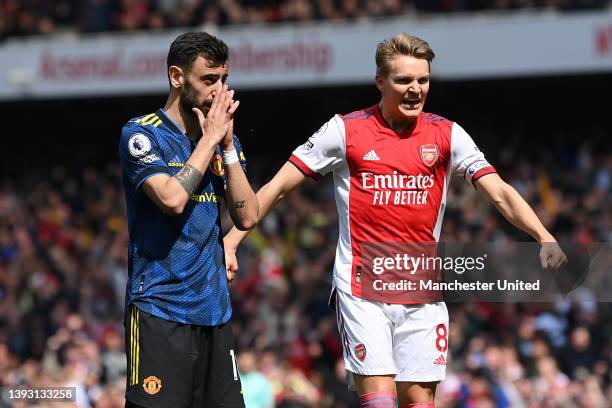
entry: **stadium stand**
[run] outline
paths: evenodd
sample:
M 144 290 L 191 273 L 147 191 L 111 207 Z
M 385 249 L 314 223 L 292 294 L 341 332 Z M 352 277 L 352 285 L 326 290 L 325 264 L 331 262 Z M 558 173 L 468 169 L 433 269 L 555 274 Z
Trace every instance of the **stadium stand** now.
M 361 21 L 373 18 L 426 13 L 448 13 L 520 10 L 567 11 L 604 9 L 611 6 L 609 0 L 408 0 L 253 0 L 245 1 L 163 0 L 1 0 L 0 5 L 0 39 L 19 36 L 42 35 L 65 32 L 98 32 L 138 30 L 183 27 L 290 22 L 305 22 L 321 20 L 356 20 Z

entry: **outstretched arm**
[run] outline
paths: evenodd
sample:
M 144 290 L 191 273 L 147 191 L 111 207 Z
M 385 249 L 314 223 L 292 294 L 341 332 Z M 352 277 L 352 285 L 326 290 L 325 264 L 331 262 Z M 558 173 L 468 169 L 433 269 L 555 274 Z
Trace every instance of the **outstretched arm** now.
M 484 193 L 506 219 L 515 226 L 531 236 L 543 245 L 540 253 L 540 261 L 543 268 L 557 269 L 567 262 L 567 258 L 552 235 L 545 228 L 533 210 L 514 188 L 502 180 L 497 173 L 492 173 L 484 176 L 475 181 L 474 184 L 478 190 Z
M 292 164 L 287 162 L 270 181 L 259 190 L 256 195 L 259 206 L 259 213 L 257 219 L 257 223 L 269 213 L 276 203 L 282 199 L 285 195 L 303 182 L 307 177 Z M 224 238 L 224 243 L 228 281 L 231 283 L 238 268 L 235 254 L 238 246 L 243 239 L 247 236 L 250 230 L 241 231 L 234 226 Z
M 290 159 L 278 172 L 269 183 L 262 187 L 256 195 L 259 205 L 258 222 L 265 217 L 274 205 L 289 192 L 304 181 L 307 176 L 317 178 L 331 172 L 346 160 L 345 153 L 345 127 L 344 122 L 339 116 L 335 115 L 309 138 L 307 142 L 295 149 Z M 239 244 L 247 235 L 249 231 L 239 231 L 234 227 L 224 239 L 228 280 L 231 282 L 238 267 L 235 255 L 236 250 Z

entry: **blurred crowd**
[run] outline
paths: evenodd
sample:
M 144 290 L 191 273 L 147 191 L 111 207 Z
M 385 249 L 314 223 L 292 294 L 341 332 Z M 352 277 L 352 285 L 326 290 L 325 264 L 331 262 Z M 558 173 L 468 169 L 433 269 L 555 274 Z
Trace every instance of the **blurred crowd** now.
M 0 387 L 76 386 L 78 407 L 122 408 L 126 370 L 122 322 L 127 266 L 127 230 L 120 171 L 115 163 L 103 168 L 85 167 L 77 171 L 63 167 L 47 168 L 18 180 L 2 179 L 0 190 Z M 333 312 L 327 307 L 338 226 L 330 178 L 319 183 L 311 182 L 286 197 L 241 246 L 239 253 L 240 272 L 232 289 L 235 314 L 233 319 L 245 398 L 249 407 L 358 407 L 355 394 L 347 390 L 341 347 Z M 504 304 L 450 303 L 450 342 L 447 380 L 438 387 L 437 407 L 609 407 L 612 400 L 612 304 L 596 302 L 586 294 L 578 302 Z M 516 146 L 508 144 L 488 156 L 502 174 L 534 207 L 541 218 L 560 240 L 587 243 L 612 241 L 612 153 L 588 144 L 565 147 L 566 154 L 557 154 L 550 160 L 534 160 L 515 154 Z M 496 242 L 521 239 L 483 198 L 460 182 L 452 182 L 441 240 Z M 259 161 L 252 159 L 249 166 L 256 169 Z
M 602 9 L 610 7 L 610 0 L 222 0 L 0 0 L 0 40 L 8 37 L 37 35 L 61 32 L 102 32 L 122 30 L 160 29 L 165 28 L 289 22 L 307 22 L 325 20 L 363 20 L 382 17 L 455 12 L 528 9 L 561 11 L 570 10 Z

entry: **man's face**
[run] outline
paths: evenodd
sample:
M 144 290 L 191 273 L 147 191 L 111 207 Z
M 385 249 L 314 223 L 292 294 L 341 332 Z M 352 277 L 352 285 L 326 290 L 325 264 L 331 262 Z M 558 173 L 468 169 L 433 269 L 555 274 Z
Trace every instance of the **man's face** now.
M 430 73 L 428 61 L 410 56 L 400 55 L 393 58 L 390 62 L 389 66 L 390 68 L 387 76 L 376 76 L 376 84 L 382 95 L 382 103 L 385 110 L 396 120 L 414 121 L 421 112 L 425 103 L 429 88 L 429 79 Z
M 182 108 L 190 113 L 194 107 L 200 108 L 206 116 L 211 106 L 214 97 L 221 89 L 228 75 L 228 66 L 227 64 L 210 68 L 208 60 L 199 56 L 185 73 L 185 80 L 181 91 L 180 102 Z

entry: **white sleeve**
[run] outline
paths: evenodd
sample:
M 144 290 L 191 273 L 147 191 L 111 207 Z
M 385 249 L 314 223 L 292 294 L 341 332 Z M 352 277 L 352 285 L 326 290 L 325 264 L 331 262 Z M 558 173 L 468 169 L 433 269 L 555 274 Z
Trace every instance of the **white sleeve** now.
M 308 141 L 295 149 L 289 161 L 293 164 L 306 175 L 317 179 L 326 174 L 334 170 L 340 164 L 345 161 L 346 156 L 345 133 L 344 121 L 337 115 L 323 125 L 319 130 L 309 137 Z
M 472 186 L 474 181 L 487 174 L 496 172 L 495 168 L 486 160 L 484 155 L 478 148 L 467 132 L 460 126 L 456 123 L 453 123 L 451 134 L 451 168 L 453 173 L 463 178 L 465 182 Z

